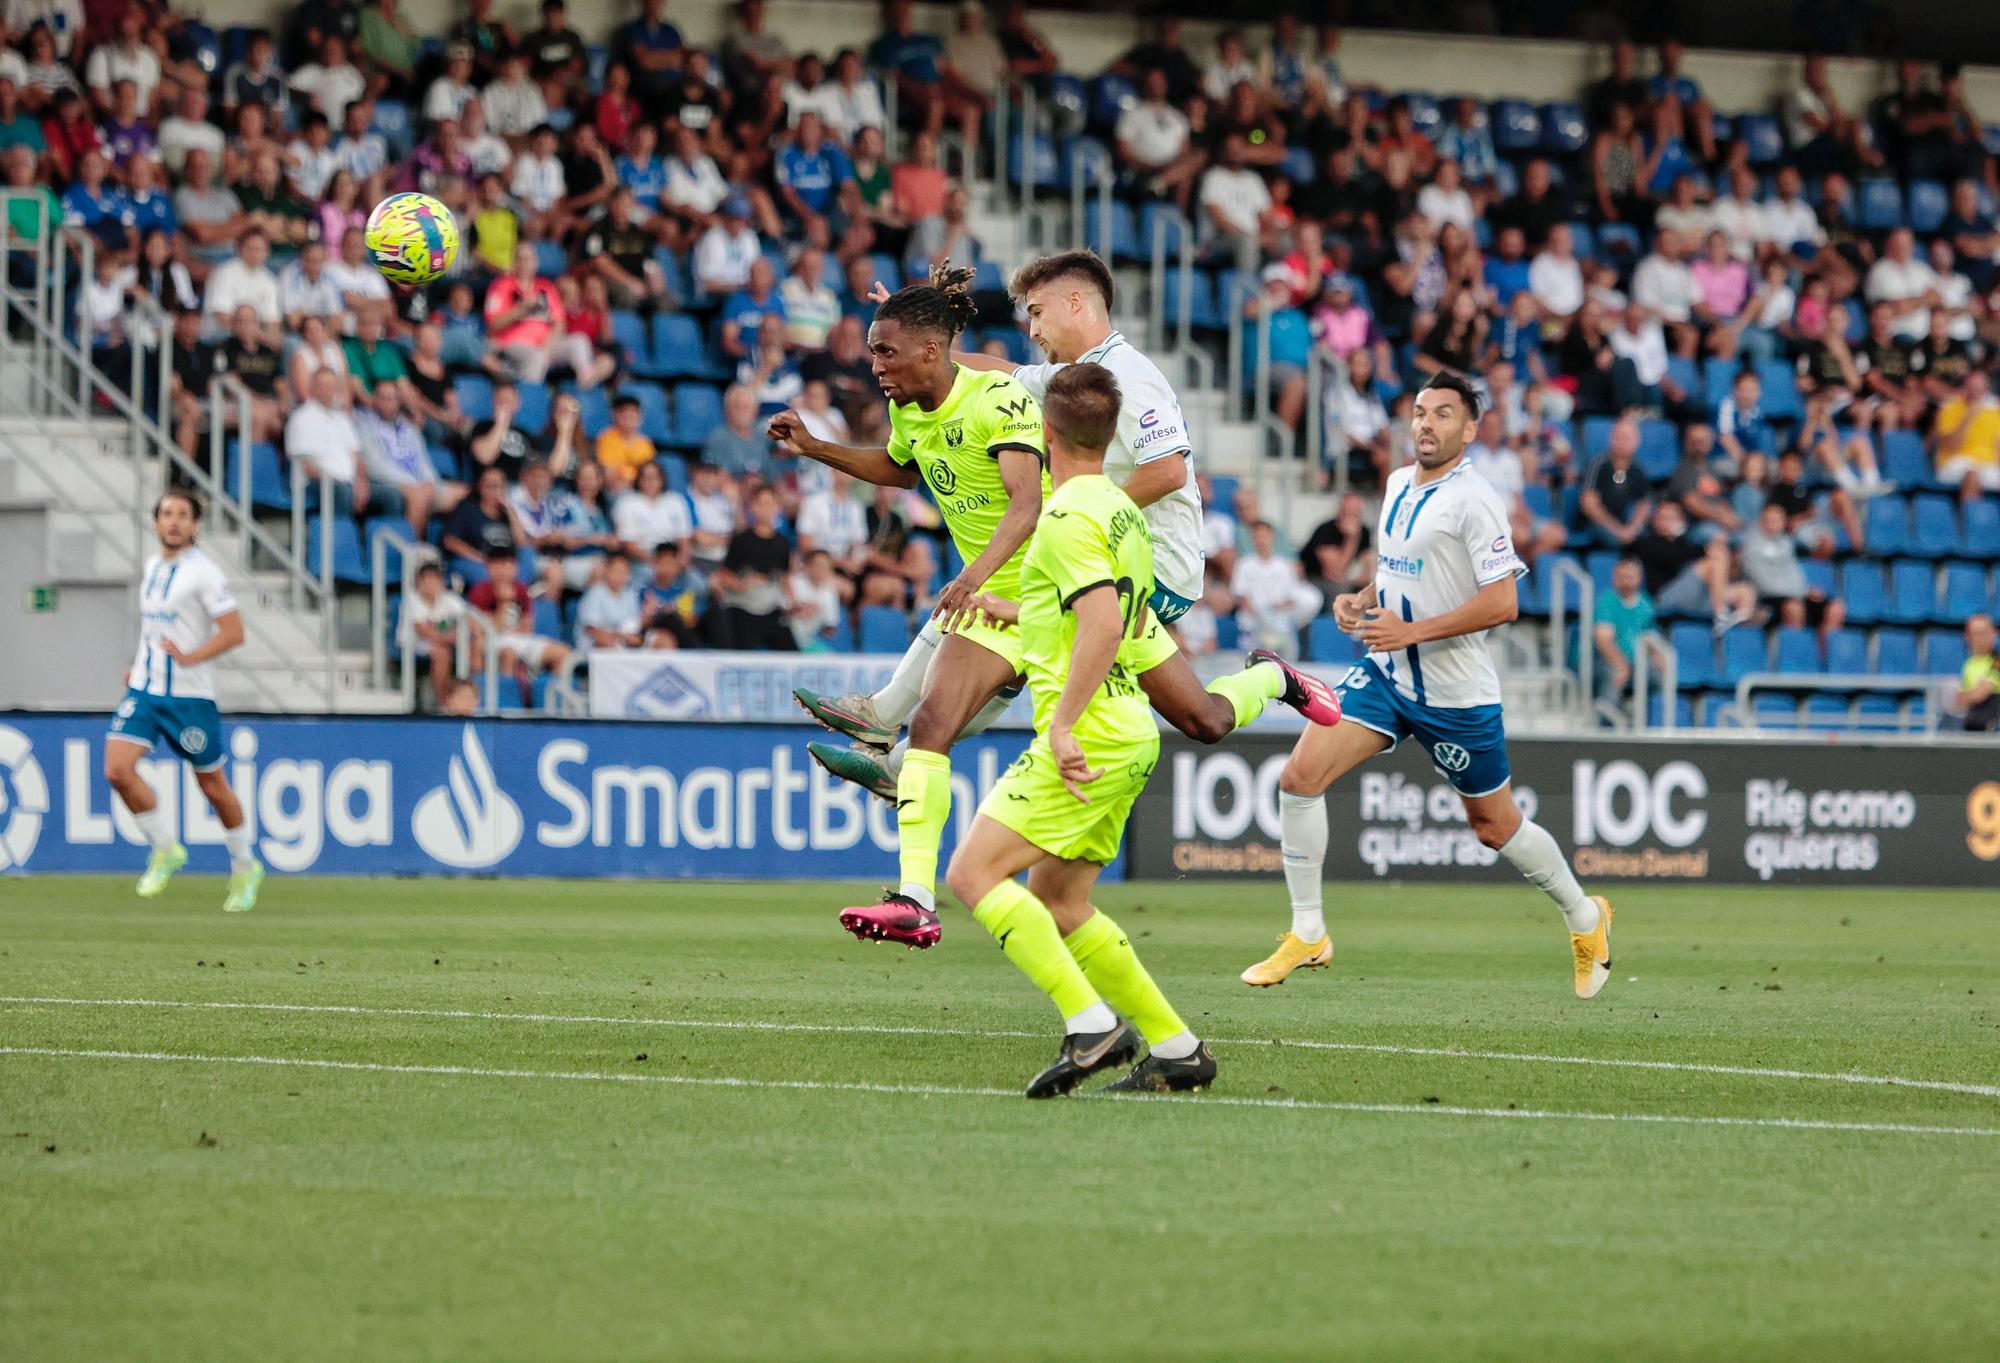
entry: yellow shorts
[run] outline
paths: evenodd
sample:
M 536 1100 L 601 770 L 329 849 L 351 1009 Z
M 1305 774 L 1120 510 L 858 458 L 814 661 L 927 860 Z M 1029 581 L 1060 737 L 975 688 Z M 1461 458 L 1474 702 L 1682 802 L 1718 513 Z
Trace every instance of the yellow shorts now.
M 1143 631 L 1137 639 L 1130 641 L 1127 646 L 1131 649 L 1128 670 L 1136 677 L 1167 661 L 1180 651 L 1178 643 L 1149 606 Z
M 1041 850 L 1059 858 L 1107 864 L 1115 859 L 1130 812 L 1159 758 L 1158 734 L 1125 744 L 1083 743 L 1090 765 L 1102 773 L 1098 779 L 1082 788 L 1089 803 L 1082 803 L 1065 787 L 1046 739 L 1038 736 L 989 792 L 977 811 L 1008 827 Z
M 992 623 L 983 615 L 979 615 L 946 632 L 967 639 L 1004 660 L 1018 677 L 1024 670 L 1024 652 L 1020 629 L 1012 627 L 1002 627 Z

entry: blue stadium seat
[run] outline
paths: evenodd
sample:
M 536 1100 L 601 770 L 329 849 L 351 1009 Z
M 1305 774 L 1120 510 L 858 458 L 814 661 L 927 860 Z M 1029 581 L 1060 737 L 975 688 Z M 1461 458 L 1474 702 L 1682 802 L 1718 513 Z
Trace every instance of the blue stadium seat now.
M 1912 532 L 1908 552 L 1919 557 L 1940 558 L 1949 556 L 1959 550 L 1959 534 L 1954 504 L 1951 498 L 1935 494 L 1925 494 L 1914 498 Z
M 1881 675 L 1911 675 L 1919 672 L 1916 638 L 1914 633 L 1905 629 L 1880 629 L 1875 634 L 1876 657 L 1874 671 Z
M 710 432 L 723 421 L 721 390 L 708 385 L 682 384 L 675 391 L 675 422 L 670 445 L 698 450 L 705 442 Z
M 1218 300 L 1213 275 L 1197 269 L 1189 273 L 1186 285 L 1186 315 L 1183 317 L 1183 295 L 1182 272 L 1178 266 L 1170 266 L 1163 272 L 1164 316 L 1168 324 L 1212 331 L 1226 329 L 1228 324 Z M 1246 354 L 1252 353 L 1246 341 Z
M 514 424 L 531 436 L 540 436 L 548 427 L 551 409 L 551 394 L 547 386 L 541 383 L 524 381 L 516 385 L 521 404 Z
M 909 620 L 903 611 L 890 607 L 868 606 L 860 609 L 859 648 L 866 653 L 901 654 L 908 646 L 911 636 Z
M 1736 377 L 1742 370 L 1741 362 L 1735 359 L 1709 358 L 1703 367 L 1703 399 L 1708 408 L 1717 409 L 1731 394 Z
M 1793 697 L 1772 693 L 1757 693 L 1752 699 L 1750 720 L 1755 727 L 1766 728 L 1787 728 L 1796 727 L 1798 720 L 1798 704 Z
M 1663 480 L 1671 476 L 1680 461 L 1680 439 L 1678 427 L 1670 420 L 1648 419 L 1640 421 L 1640 444 L 1637 461 L 1641 469 L 1652 479 Z
M 1589 142 L 1589 132 L 1580 106 L 1570 102 L 1553 102 L 1542 105 L 1540 112 L 1542 128 L 1541 146 L 1543 150 L 1561 155 L 1572 155 L 1581 151 Z
M 1621 257 L 1627 261 L 1635 260 L 1645 253 L 1645 243 L 1638 229 L 1628 223 L 1604 223 L 1597 228 L 1599 254 L 1601 258 L 1616 258 Z
M 587 390 L 581 390 L 576 393 L 581 409 L 581 423 L 584 433 L 593 439 L 611 425 L 610 397 L 601 385 Z
M 1897 429 L 1883 434 L 1879 440 L 1883 478 L 1906 488 L 1920 487 L 1931 480 L 1932 471 L 1921 434 L 1913 430 Z
M 1883 568 L 1878 562 L 1853 558 L 1845 564 L 1842 571 L 1842 597 L 1847 603 L 1849 620 L 1857 624 L 1873 624 L 1885 619 L 1888 596 Z
M 1082 80 L 1073 75 L 1058 72 L 1048 77 L 1046 100 L 1056 131 L 1063 136 L 1072 137 L 1084 131 L 1089 117 L 1088 95 Z
M 448 447 L 440 444 L 429 444 L 426 449 L 431 465 L 439 478 L 448 481 L 464 481 L 461 463 L 458 455 Z
M 561 244 L 556 241 L 544 239 L 533 243 L 537 262 L 537 272 L 542 278 L 559 279 L 568 269 L 568 258 Z
M 1889 602 L 1886 619 L 1893 623 L 1910 625 L 1926 623 L 1931 619 L 1937 606 L 1937 587 L 1935 570 L 1930 563 L 1910 560 L 1897 560 L 1891 565 Z
M 1006 293 L 1006 281 L 997 262 L 990 260 L 981 260 L 976 263 L 973 287 L 975 293 Z
M 617 396 L 638 398 L 641 409 L 641 432 L 658 445 L 676 443 L 666 392 L 659 385 L 648 382 L 627 382 L 619 388 Z
M 1141 243 L 1137 214 L 1130 204 L 1120 200 L 1113 200 L 1109 217 L 1109 241 L 1101 221 L 1101 202 L 1093 197 L 1085 205 L 1085 242 L 1108 260 L 1131 262 L 1149 258 Z
M 1701 371 L 1693 359 L 1678 355 L 1671 355 L 1668 360 L 1667 381 L 1691 395 L 1701 394 L 1703 390 Z
M 390 149 L 392 160 L 401 160 L 409 155 L 414 145 L 414 137 L 411 114 L 407 104 L 395 99 L 381 98 L 376 101 L 370 130 L 384 139 Z
M 1860 695 L 1853 706 L 1853 726 L 1859 729 L 1875 731 L 1896 731 L 1905 727 L 1901 713 L 1901 704 L 1895 696 L 1878 693 Z
M 1061 185 L 1060 164 L 1056 141 L 1053 137 L 1037 134 L 1029 141 L 1023 134 L 1010 138 L 1007 148 L 1007 183 L 1019 187 L 1024 181 L 1023 157 L 1024 145 L 1027 153 L 1025 174 L 1032 189 L 1051 189 Z
M 1680 690 L 1704 689 L 1714 685 L 1719 679 L 1714 636 L 1710 627 L 1704 624 L 1682 623 L 1671 626 L 1669 637 L 1677 659 L 1677 683 Z
M 1953 562 L 1945 565 L 1942 601 L 1936 616 L 1940 623 L 1963 622 L 1968 616 L 1987 610 L 1991 601 L 1985 565 L 1971 562 Z
M 288 511 L 293 506 L 289 473 L 275 444 L 268 442 L 254 442 L 250 448 L 250 467 L 251 501 L 254 509 Z M 225 473 L 227 491 L 233 497 L 239 484 L 238 462 L 240 451 L 240 443 L 232 440 L 226 448 Z
M 1905 502 L 1900 497 L 1880 496 L 1867 502 L 1862 528 L 1869 554 L 1887 558 L 1904 553 L 1910 541 L 1908 512 Z
M 1768 166 L 1780 160 L 1784 153 L 1783 140 L 1776 120 L 1768 114 L 1745 113 L 1737 116 L 1734 121 L 1735 140 L 1748 144 L 1750 164 L 1757 166 Z M 1725 136 L 1718 127 L 1717 137 Z
M 1512 162 L 1505 159 L 1499 159 L 1496 164 L 1494 188 L 1499 197 L 1503 199 L 1515 197 L 1519 193 L 1520 177 Z
M 1689 728 L 1694 726 L 1694 709 L 1689 696 L 1677 695 L 1674 699 L 1674 721 L 1677 727 Z M 1649 697 L 1649 723 L 1656 727 L 1663 725 L 1665 712 L 1665 697 L 1656 692 Z
M 828 651 L 835 653 L 851 653 L 856 651 L 856 639 L 853 626 L 847 614 L 843 612 L 826 642 Z
M 1780 628 L 1776 634 L 1775 670 L 1786 673 L 1815 674 L 1824 671 L 1816 633 L 1810 628 Z
M 1213 474 L 1208 477 L 1214 506 L 1227 510 L 1233 507 L 1234 499 L 1240 487 L 1240 480 L 1233 475 Z
M 1216 618 L 1216 643 L 1217 651 L 1226 654 L 1235 652 L 1240 646 L 1240 631 L 1237 619 L 1234 614 L 1226 614 Z
M 1949 212 L 1949 192 L 1943 183 L 1933 180 L 1913 180 L 1907 188 L 1907 223 L 1919 236 L 1928 236 L 1937 232 Z
M 1934 629 L 1926 632 L 1923 638 L 1924 673 L 1936 677 L 1957 677 L 1961 673 L 1967 658 L 1967 649 L 1960 629 Z
M 454 389 L 457 394 L 461 411 L 467 422 L 476 423 L 490 419 L 492 415 L 492 382 L 482 375 L 460 375 L 454 381 Z
M 1824 731 L 1838 731 L 1850 728 L 1849 713 L 1849 702 L 1845 697 L 1829 694 L 1815 694 L 1806 698 L 1801 715 L 1801 720 L 1805 728 Z
M 1295 145 L 1287 148 L 1278 165 L 1279 174 L 1295 184 L 1304 184 L 1314 179 L 1317 168 L 1310 149 L 1302 145 Z
M 1417 131 L 1434 140 L 1444 121 L 1438 98 L 1429 92 L 1419 91 L 1404 91 L 1399 96 L 1409 110 L 1413 124 Z
M 1860 181 L 1856 191 L 1856 223 L 1862 230 L 1872 232 L 1886 232 L 1903 225 L 1903 202 L 1901 192 L 1895 180 L 1883 178 L 1871 178 Z
M 667 490 L 674 492 L 686 492 L 689 485 L 689 473 L 687 460 L 680 455 L 671 453 L 658 453 L 655 462 L 661 466 L 666 480 Z
M 1090 116 L 1089 123 L 1093 130 L 1108 134 L 1115 126 L 1120 116 L 1126 109 L 1139 102 L 1138 93 L 1130 80 L 1120 75 L 1105 74 L 1087 83 Z
M 1594 551 L 1586 555 L 1585 562 L 1586 569 L 1598 593 L 1607 594 L 1612 591 L 1613 572 L 1619 559 L 1623 556 L 1622 551 Z
M 1537 481 L 1528 483 L 1524 486 L 1522 495 L 1524 505 L 1532 517 L 1539 521 L 1554 521 L 1557 517 L 1557 512 L 1552 494 L 1547 484 Z
M 653 316 L 650 331 L 650 368 L 659 377 L 707 377 L 711 371 L 711 365 L 699 324 L 694 319 L 683 314 L 664 313 Z
M 1844 628 L 1830 633 L 1826 642 L 1826 671 L 1835 674 L 1861 674 L 1869 672 L 1867 636 L 1861 630 Z
M 1580 434 L 1580 451 L 1586 466 L 1607 451 L 1611 432 L 1618 419 L 1610 416 L 1588 416 L 1583 419 Z
M 1804 410 L 1794 369 L 1785 361 L 1772 360 L 1760 362 L 1756 367 L 1762 386 L 1762 406 L 1765 417 L 1771 421 L 1786 422 L 1798 421 L 1803 415 Z
M 1575 255 L 1581 260 L 1594 260 L 1598 255 L 1593 227 L 1586 221 L 1578 220 L 1570 223 L 1571 233 Z
M 650 344 L 645 321 L 638 313 L 629 310 L 619 309 L 611 312 L 609 318 L 610 340 L 617 355 L 633 372 L 650 377 L 654 374 Z
M 1803 559 L 1800 564 L 1809 588 L 1830 599 L 1840 594 L 1838 574 L 1833 564 L 1824 560 L 1814 559 Z
M 1987 497 L 1965 505 L 1962 509 L 1965 551 L 1973 556 L 1986 559 L 2000 558 L 2000 503 Z
M 1139 222 L 1139 248 L 1144 259 L 1151 260 L 1156 233 L 1160 235 L 1164 252 L 1168 258 L 1177 258 L 1183 236 L 1182 221 L 1171 206 L 1150 200 L 1142 207 Z
M 560 639 L 568 637 L 569 632 L 564 628 L 561 608 L 558 602 L 545 596 L 534 599 L 532 610 L 532 629 L 535 634 L 550 638 Z
M 1331 665 L 1350 664 L 1359 660 L 1363 653 L 1362 647 L 1353 639 L 1341 631 L 1333 618 L 1326 614 L 1313 619 L 1308 627 L 1307 644 L 1307 661 Z
M 1739 627 L 1727 631 L 1722 638 L 1721 681 L 1732 688 L 1746 675 L 1769 670 L 1767 642 L 1762 631 L 1751 627 Z
M 1525 101 L 1513 99 L 1500 99 L 1491 104 L 1489 116 L 1492 137 L 1497 150 L 1506 154 L 1531 154 L 1540 145 L 1542 134 L 1542 120 L 1537 110 Z
M 336 515 L 332 520 L 331 564 L 334 581 L 343 585 L 366 585 L 371 581 L 369 566 L 357 526 L 350 517 Z M 308 573 L 316 577 L 320 574 L 322 563 L 322 543 L 320 519 L 317 515 L 306 518 L 307 534 L 305 566 Z
M 408 541 L 416 541 L 414 529 L 407 520 L 401 517 L 378 517 L 369 520 L 365 527 L 365 541 L 367 552 L 364 559 L 372 582 L 375 541 L 390 533 Z M 392 540 L 384 545 L 384 567 L 385 581 L 392 590 L 400 586 L 403 572 L 403 552 Z

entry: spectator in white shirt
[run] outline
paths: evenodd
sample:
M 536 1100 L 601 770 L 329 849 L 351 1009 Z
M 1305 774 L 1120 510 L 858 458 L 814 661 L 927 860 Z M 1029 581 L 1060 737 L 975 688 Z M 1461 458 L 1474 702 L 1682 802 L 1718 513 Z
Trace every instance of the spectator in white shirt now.
M 1797 169 L 1788 165 L 1779 170 L 1775 183 L 1775 197 L 1765 202 L 1758 237 L 1759 242 L 1770 246 L 1785 254 L 1792 254 L 1795 248 L 1803 243 L 1808 249 L 1800 254 L 1809 257 L 1825 240 L 1825 232 L 1812 205 L 1802 197 L 1803 182 Z
M 795 523 L 800 552 L 825 551 L 843 571 L 858 576 L 866 565 L 869 543 L 865 507 L 853 497 L 853 479 L 843 472 L 833 471 L 827 488 L 810 493 L 802 499 Z
M 855 136 L 863 127 L 884 128 L 886 115 L 880 91 L 873 79 L 866 75 L 859 52 L 847 48 L 836 57 L 831 80 L 826 84 L 822 111 L 828 131 L 851 148 Z
M 1417 211 L 1440 229 L 1447 223 L 1455 224 L 1468 234 L 1473 232 L 1477 211 L 1470 193 L 1464 188 L 1462 174 L 1458 163 L 1445 158 L 1438 163 L 1435 180 L 1419 191 L 1416 201 Z
M 414 591 L 403 599 L 401 610 L 401 639 L 411 656 L 427 662 L 434 697 L 440 704 L 450 686 L 454 670 L 458 626 L 469 610 L 463 598 L 447 588 L 441 566 L 434 561 L 427 561 L 416 569 Z M 467 655 L 470 671 L 483 670 L 483 649 L 477 646 L 475 634 Z M 475 616 L 471 628 L 476 631 L 479 627 Z
M 1730 193 L 1716 199 L 1710 208 L 1710 230 L 1724 233 L 1733 256 L 1746 262 L 1754 259 L 1757 243 L 1769 222 L 1768 209 L 1756 200 L 1756 179 L 1748 169 L 1739 167 L 1729 174 Z
M 495 174 L 503 175 L 515 158 L 510 142 L 489 130 L 483 105 L 476 101 L 467 105 L 460 126 L 460 148 L 470 162 L 475 176 Z
M 1273 202 L 1264 178 L 1246 165 L 1246 141 L 1234 133 L 1225 139 L 1221 164 L 1209 168 L 1202 176 L 1199 195 L 1202 212 L 1202 233 L 1214 245 L 1246 257 L 1254 255 L 1268 233 Z
M 682 215 L 698 222 L 711 218 L 730 194 L 729 186 L 713 157 L 707 153 L 698 134 L 683 126 L 676 131 L 674 154 L 665 161 L 665 180 L 662 201 L 682 211 Z
M 1610 332 L 1608 340 L 1614 355 L 1631 361 L 1641 384 L 1649 390 L 1649 396 L 1656 395 L 1667 374 L 1669 353 L 1665 332 L 1660 322 L 1637 298 L 1627 304 L 1620 315 L 1619 325 Z
M 1692 353 L 1694 308 L 1702 299 L 1701 290 L 1685 259 L 1683 242 L 1673 230 L 1660 230 L 1656 237 L 1654 251 L 1642 260 L 1634 273 L 1631 292 L 1633 301 L 1674 330 L 1675 348 L 1683 353 Z
M 145 12 L 139 5 L 129 5 L 117 20 L 117 41 L 98 46 L 90 53 L 84 72 L 92 103 L 101 115 L 111 110 L 113 89 L 120 80 L 132 80 L 136 86 L 140 107 L 150 114 L 161 85 L 162 71 L 159 58 L 144 38 Z
M 1675 180 L 1655 215 L 1654 226 L 1656 230 L 1672 230 L 1688 240 L 1699 240 L 1704 238 L 1711 225 L 1710 207 L 1699 199 L 1700 187 L 1691 175 L 1682 175 Z
M 326 272 L 327 252 L 324 243 L 315 240 L 303 244 L 296 260 L 285 268 L 279 278 L 281 310 L 288 330 L 298 332 L 305 317 L 314 316 L 329 319 L 341 319 L 348 310 L 342 292 Z
M 392 297 L 387 284 L 368 256 L 362 228 L 350 228 L 343 234 L 338 258 L 327 261 L 325 273 L 342 295 L 346 312 L 355 317 L 367 310 L 386 311 Z
M 1249 58 L 1242 33 L 1229 28 L 1218 35 L 1216 59 L 1209 64 L 1203 76 L 1203 91 L 1211 101 L 1219 104 L 1228 99 L 1232 90 L 1240 82 L 1258 83 L 1261 74 L 1257 64 Z
M 282 314 L 277 276 L 268 268 L 270 249 L 268 238 L 259 230 L 252 229 L 240 239 L 236 256 L 220 265 L 209 274 L 204 294 L 203 312 L 218 320 L 233 316 L 238 307 L 249 306 L 253 311 L 271 344 L 278 344 L 281 332 Z
M 452 44 L 446 49 L 445 71 L 429 87 L 422 106 L 422 116 L 429 123 L 459 119 L 466 104 L 477 99 L 478 92 L 472 83 L 473 55 L 470 46 L 463 44 Z
M 177 177 L 181 174 L 188 151 L 196 149 L 206 150 L 215 164 L 223 159 L 226 143 L 222 130 L 208 120 L 208 96 L 204 90 L 185 90 L 179 97 L 176 114 L 161 123 L 157 140 L 157 152 L 169 171 Z
M 342 135 L 333 148 L 335 167 L 349 171 L 358 182 L 365 182 L 388 166 L 389 154 L 386 139 L 371 131 L 375 108 L 372 101 L 364 98 L 350 103 L 341 117 Z
M 1185 114 L 1167 101 L 1167 76 L 1158 69 L 1150 69 L 1142 80 L 1140 100 L 1120 114 L 1114 130 L 1114 146 L 1121 171 L 1142 181 L 1152 192 L 1173 197 L 1184 212 L 1194 179 L 1206 163 L 1206 155 L 1191 145 L 1190 125 Z
M 1301 566 L 1294 556 L 1277 554 L 1275 530 L 1268 521 L 1258 520 L 1251 527 L 1252 551 L 1236 560 L 1230 582 L 1230 592 L 1237 599 L 1239 628 L 1243 638 L 1258 645 L 1281 650 L 1297 650 L 1300 630 L 1324 608 L 1324 596 L 1303 580 Z
M 488 125 L 494 133 L 513 143 L 526 137 L 535 127 L 548 121 L 548 109 L 540 89 L 528 76 L 528 54 L 517 50 L 509 53 L 503 62 L 499 79 L 485 89 L 480 98 Z
M 830 635 L 839 628 L 847 604 L 852 598 L 855 590 L 853 580 L 838 573 L 832 557 L 825 551 L 801 552 L 801 562 L 788 577 L 792 604 L 787 615 L 800 651 L 826 651 Z
M 583 594 L 576 611 L 577 643 L 590 650 L 620 650 L 641 648 L 646 643 L 640 590 L 631 580 L 631 560 L 620 553 L 607 557 L 597 579 Z
M 825 253 L 814 246 L 802 249 L 789 274 L 778 290 L 784 313 L 787 343 L 795 351 L 816 351 L 825 349 L 831 330 L 842 315 L 838 297 L 824 279 Z
M 290 77 L 291 88 L 306 98 L 310 105 L 326 116 L 330 126 L 338 126 L 343 122 L 347 106 L 364 97 L 367 88 L 365 78 L 349 60 L 348 43 L 337 34 L 330 34 L 323 40 L 318 61 L 301 66 Z
M 1978 334 L 1978 323 L 1972 312 L 1973 286 L 1968 276 L 1959 270 L 1952 243 L 1939 237 L 1931 243 L 1929 253 L 1933 272 L 1937 280 L 1938 306 L 1934 311 L 1949 314 L 1947 334 L 1953 340 L 1970 343 Z
M 509 190 L 512 197 L 533 211 L 522 226 L 529 236 L 537 237 L 552 234 L 561 219 L 555 208 L 567 194 L 566 173 L 561 159 L 557 154 L 558 138 L 553 128 L 544 123 L 535 129 L 529 140 L 529 148 L 515 159 Z
M 1907 228 L 1897 228 L 1887 236 L 1882 257 L 1876 261 L 1867 274 L 1863 293 L 1870 303 L 1888 302 L 1898 306 L 1893 328 L 1898 337 L 1907 340 L 1921 340 L 1929 330 L 1929 310 L 1941 303 L 1940 281 L 1930 266 L 1915 255 L 1915 235 Z
M 613 508 L 613 526 L 625 553 L 637 557 L 647 557 L 660 543 L 688 541 L 695 529 L 690 502 L 686 496 L 667 490 L 664 469 L 656 459 L 639 466 L 632 489 L 621 496 Z
M 337 515 L 401 515 L 405 505 L 399 490 L 374 483 L 363 464 L 360 437 L 348 407 L 348 395 L 342 379 L 330 368 L 321 368 L 313 377 L 311 399 L 295 408 L 285 424 L 285 448 L 288 459 L 301 464 L 308 483 L 317 483 L 323 474 L 331 483 L 334 509 Z
M 1546 317 L 1558 321 L 1567 321 L 1582 308 L 1586 296 L 1584 276 L 1575 255 L 1572 234 L 1568 224 L 1558 223 L 1550 227 L 1543 251 L 1536 256 L 1530 267 L 1529 289 Z
M 308 201 L 323 200 L 328 185 L 339 168 L 332 146 L 331 121 L 322 113 L 312 109 L 302 116 L 299 135 L 287 147 L 285 153 L 289 176 L 295 190 Z
M 722 205 L 723 220 L 709 228 L 697 242 L 693 265 L 696 285 L 711 295 L 726 295 L 747 286 L 751 267 L 761 257 L 762 249 L 758 234 L 750 227 L 750 205 L 741 194 L 732 194 Z

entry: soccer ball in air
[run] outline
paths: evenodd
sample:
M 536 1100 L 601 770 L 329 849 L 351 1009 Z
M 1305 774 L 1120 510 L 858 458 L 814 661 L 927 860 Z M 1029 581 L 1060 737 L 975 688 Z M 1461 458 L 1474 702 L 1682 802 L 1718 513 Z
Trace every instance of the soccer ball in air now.
M 379 272 L 393 283 L 409 286 L 425 285 L 446 273 L 457 259 L 460 246 L 459 229 L 449 209 L 435 198 L 416 192 L 403 192 L 386 197 L 370 214 L 364 230 L 365 244 Z

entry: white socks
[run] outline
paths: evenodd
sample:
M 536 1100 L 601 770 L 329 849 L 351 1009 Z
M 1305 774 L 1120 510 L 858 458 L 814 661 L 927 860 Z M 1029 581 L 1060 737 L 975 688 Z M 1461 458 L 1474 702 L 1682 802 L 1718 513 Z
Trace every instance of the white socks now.
M 1001 717 L 1019 693 L 1004 691 L 995 695 L 967 724 L 959 737 L 966 738 L 983 732 Z
M 927 673 L 941 641 L 942 633 L 934 620 L 927 623 L 898 662 L 888 682 L 871 698 L 879 721 L 898 728 L 907 721 L 921 697 Z
M 1066 1034 L 1074 1035 L 1106 1032 L 1118 1026 L 1118 1015 L 1101 999 L 1074 1016 L 1065 1018 Z
M 1561 910 L 1572 934 L 1585 934 L 1595 931 L 1601 916 L 1597 902 L 1585 896 L 1568 863 L 1552 836 L 1538 824 L 1524 818 L 1516 833 L 1499 851 L 1529 882 L 1549 896 Z
M 935 897 L 932 889 L 914 882 L 903 882 L 897 892 L 904 897 L 914 901 L 927 911 L 935 912 Z
M 1329 831 L 1323 796 L 1304 797 L 1281 791 L 1279 795 L 1284 869 L 1292 910 L 1292 932 L 1305 943 L 1316 943 L 1327 936 L 1323 916 L 1323 865 L 1328 847 Z
M 157 852 L 164 852 L 171 848 L 174 842 L 174 837 L 164 809 L 156 804 L 153 808 L 142 813 L 134 812 L 133 819 L 152 849 Z
M 1155 1045 L 1149 1046 L 1150 1054 L 1168 1060 L 1174 1060 L 1186 1058 L 1194 1053 L 1199 1044 L 1196 1034 L 1189 1030 L 1185 1030 Z
M 224 829 L 224 839 L 233 869 L 245 869 L 255 861 L 250 828 L 247 819 L 236 827 Z

